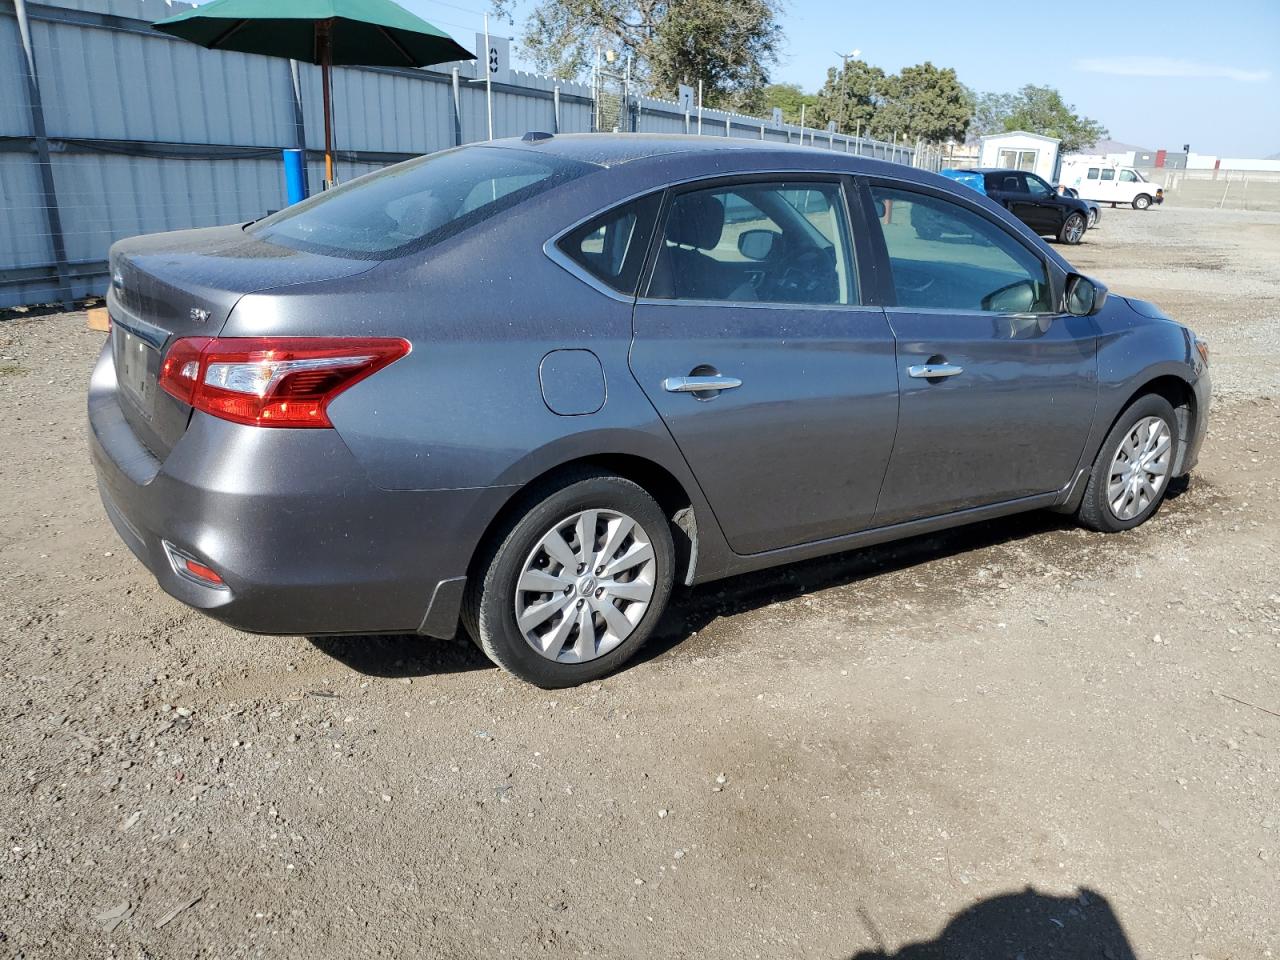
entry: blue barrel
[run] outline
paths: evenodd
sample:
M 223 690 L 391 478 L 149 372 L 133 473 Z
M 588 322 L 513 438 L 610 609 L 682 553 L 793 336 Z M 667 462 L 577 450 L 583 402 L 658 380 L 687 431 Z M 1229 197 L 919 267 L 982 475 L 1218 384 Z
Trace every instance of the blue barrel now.
M 282 150 L 285 175 L 287 202 L 291 206 L 307 197 L 305 169 L 303 153 L 301 149 L 291 148 Z

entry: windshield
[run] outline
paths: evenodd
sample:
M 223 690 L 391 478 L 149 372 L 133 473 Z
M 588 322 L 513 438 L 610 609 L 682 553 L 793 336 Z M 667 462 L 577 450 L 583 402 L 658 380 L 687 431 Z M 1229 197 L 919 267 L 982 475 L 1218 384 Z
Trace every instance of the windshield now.
M 591 165 L 530 152 L 500 148 L 474 147 L 445 151 L 397 164 L 313 197 L 255 223 L 247 229 L 259 238 L 297 249 L 334 256 L 363 259 L 391 259 L 436 243 L 530 198 L 598 168 Z

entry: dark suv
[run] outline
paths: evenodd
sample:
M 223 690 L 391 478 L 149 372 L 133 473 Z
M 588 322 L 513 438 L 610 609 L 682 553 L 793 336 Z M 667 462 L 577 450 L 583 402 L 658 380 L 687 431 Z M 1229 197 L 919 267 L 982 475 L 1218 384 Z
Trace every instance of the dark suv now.
M 976 188 L 981 177 L 981 192 L 1008 209 L 1011 213 L 1038 234 L 1052 237 L 1065 244 L 1079 244 L 1089 224 L 1089 206 L 1083 201 L 1058 194 L 1052 186 L 1035 174 L 1018 170 L 995 168 L 979 168 L 971 170 L 957 171 L 943 170 L 942 174 Z

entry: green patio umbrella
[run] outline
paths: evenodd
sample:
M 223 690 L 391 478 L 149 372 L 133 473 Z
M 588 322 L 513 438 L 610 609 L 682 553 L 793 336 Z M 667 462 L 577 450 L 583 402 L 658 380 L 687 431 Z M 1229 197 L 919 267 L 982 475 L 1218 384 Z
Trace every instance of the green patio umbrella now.
M 422 67 L 449 61 L 476 59 L 474 55 L 436 27 L 406 11 L 391 0 L 215 0 L 153 24 L 154 29 L 208 48 L 288 58 L 321 65 L 325 122 L 325 180 L 333 182 L 331 91 L 331 66 L 345 65 Z

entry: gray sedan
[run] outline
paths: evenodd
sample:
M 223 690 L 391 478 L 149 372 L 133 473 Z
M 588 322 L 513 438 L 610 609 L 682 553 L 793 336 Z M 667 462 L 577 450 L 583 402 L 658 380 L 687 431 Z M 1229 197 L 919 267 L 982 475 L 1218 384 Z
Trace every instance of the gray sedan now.
M 120 535 L 172 596 L 238 628 L 275 635 L 410 632 L 449 638 L 461 625 L 496 663 L 530 682 L 552 688 L 596 679 L 625 663 L 653 630 L 676 583 L 691 584 L 1017 512 L 1050 507 L 1106 533 L 1132 529 L 1156 512 L 1172 479 L 1192 469 L 1205 433 L 1209 399 L 1206 344 L 1150 303 L 1106 293 L 990 200 L 934 174 L 823 150 L 714 138 L 540 134 L 437 153 L 380 171 L 253 223 L 135 238 L 111 248 L 110 334 L 88 388 L 92 451 L 105 509 Z

